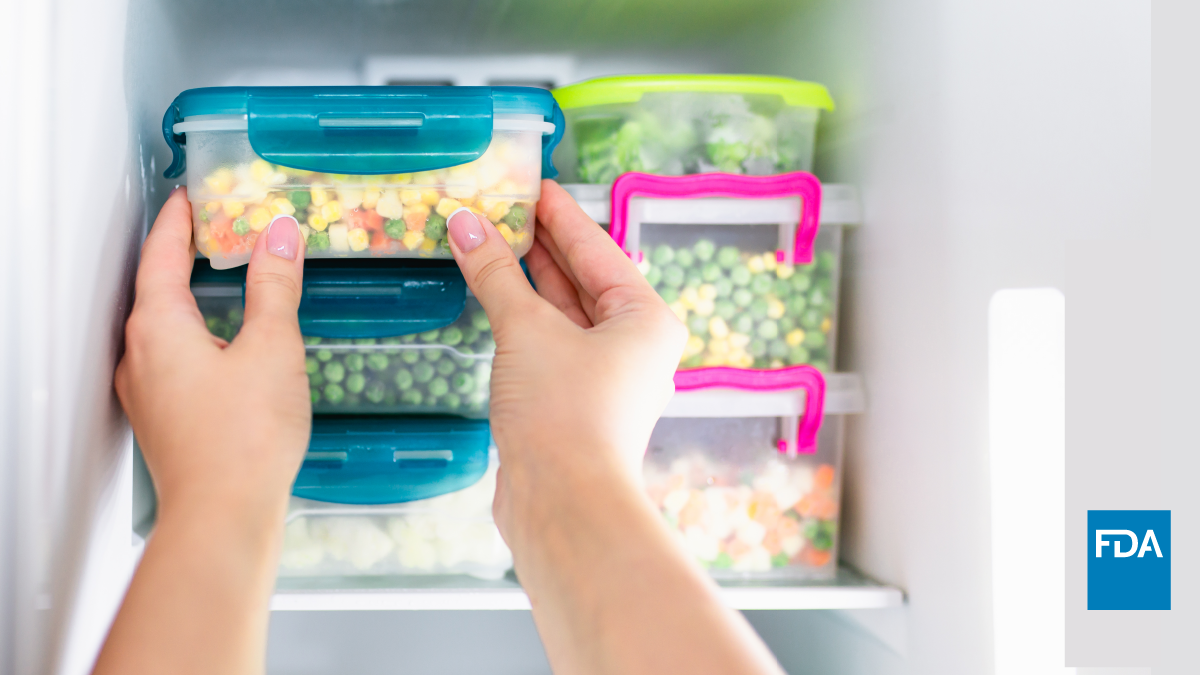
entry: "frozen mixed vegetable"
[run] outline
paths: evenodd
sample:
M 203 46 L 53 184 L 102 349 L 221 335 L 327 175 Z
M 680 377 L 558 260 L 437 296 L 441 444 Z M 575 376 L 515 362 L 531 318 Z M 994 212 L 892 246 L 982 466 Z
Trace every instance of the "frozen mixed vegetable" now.
M 830 368 L 835 310 L 834 281 L 838 258 L 830 251 L 818 251 L 813 264 L 793 266 L 777 262 L 776 251 L 745 251 L 730 245 L 718 247 L 711 239 L 701 238 L 688 246 L 652 245 L 642 251 L 643 259 L 639 266 L 650 283 L 688 328 L 689 338 L 680 362 L 680 369 L 716 366 L 761 369 L 807 364 L 825 372 Z

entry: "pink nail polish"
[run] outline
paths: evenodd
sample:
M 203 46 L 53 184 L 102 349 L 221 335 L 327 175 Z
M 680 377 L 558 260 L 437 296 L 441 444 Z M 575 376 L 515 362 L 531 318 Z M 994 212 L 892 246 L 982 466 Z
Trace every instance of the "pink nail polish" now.
M 486 232 L 474 213 L 465 207 L 460 207 L 451 214 L 447 221 L 448 230 L 455 243 L 462 252 L 468 253 L 484 242 L 486 238 Z
M 267 251 L 276 256 L 289 260 L 295 260 L 299 246 L 299 234 L 298 223 L 294 217 L 286 215 L 278 215 L 268 224 L 266 245 Z

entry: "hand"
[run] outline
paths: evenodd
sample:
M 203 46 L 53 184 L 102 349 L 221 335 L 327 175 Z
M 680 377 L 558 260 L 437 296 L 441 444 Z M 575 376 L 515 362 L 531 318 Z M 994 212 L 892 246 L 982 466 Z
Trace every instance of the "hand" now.
M 525 258 L 538 291 L 531 289 L 507 243 L 489 221 L 462 208 L 448 222 L 452 251 L 468 283 L 488 315 L 496 342 L 491 383 L 490 420 L 501 463 L 493 509 L 498 528 L 513 552 L 515 571 L 530 599 L 535 620 L 554 671 L 561 673 L 780 673 L 778 666 L 743 618 L 722 605 L 713 582 L 679 546 L 644 493 L 640 464 L 652 430 L 673 392 L 673 378 L 688 332 L 617 245 L 555 182 L 545 180 L 538 206 L 537 240 Z
M 265 656 L 268 603 L 273 585 L 290 489 L 309 441 L 311 407 L 297 314 L 301 291 L 304 243 L 295 220 L 281 215 L 258 238 L 248 267 L 244 326 L 231 344 L 211 335 L 190 291 L 189 278 L 195 254 L 190 209 L 185 189 L 178 189 L 169 197 L 145 242 L 136 281 L 136 302 L 126 326 L 126 351 L 115 373 L 115 387 L 144 456 L 158 496 L 157 524 L 96 665 L 95 673 L 261 673 Z

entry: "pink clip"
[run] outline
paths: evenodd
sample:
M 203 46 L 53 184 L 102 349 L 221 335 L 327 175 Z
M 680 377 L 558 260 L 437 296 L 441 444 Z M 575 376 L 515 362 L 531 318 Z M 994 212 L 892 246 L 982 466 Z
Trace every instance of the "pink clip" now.
M 803 389 L 807 393 L 804 413 L 799 423 L 796 442 L 798 453 L 809 454 L 816 452 L 817 438 L 823 419 L 826 383 L 821 372 L 811 366 L 802 365 L 770 370 L 751 370 L 726 367 L 708 367 L 675 372 L 674 378 L 676 391 L 682 391 L 712 388 L 731 388 L 755 391 L 776 391 Z M 781 452 L 786 451 L 786 442 L 781 440 Z
M 673 198 L 729 197 L 734 198 L 769 199 L 799 196 L 801 200 L 801 215 L 795 236 L 794 261 L 797 265 L 812 263 L 814 243 L 818 232 L 821 200 L 821 185 L 816 177 L 806 171 L 769 176 L 750 176 L 716 173 L 681 176 L 661 176 L 631 171 L 618 177 L 612 186 L 610 235 L 624 251 L 627 228 L 629 203 L 632 197 Z M 783 251 L 777 251 L 777 260 L 783 261 Z M 627 252 L 633 258 L 633 252 Z

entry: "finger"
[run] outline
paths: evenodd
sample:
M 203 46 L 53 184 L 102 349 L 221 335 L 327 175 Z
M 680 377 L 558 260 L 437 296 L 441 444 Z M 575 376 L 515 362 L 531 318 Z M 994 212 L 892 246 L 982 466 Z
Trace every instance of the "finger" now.
M 505 324 L 527 314 L 532 302 L 539 299 L 526 279 L 517 259 L 506 241 L 487 219 L 461 207 L 452 213 L 447 220 L 451 250 L 470 288 L 483 307 L 495 329 L 503 330 Z
M 135 283 L 136 293 L 136 304 L 145 307 L 154 307 L 156 312 L 161 312 L 164 306 L 183 308 L 202 323 L 202 318 L 195 304 L 189 285 L 195 254 L 192 236 L 191 206 L 187 199 L 186 189 L 181 187 L 172 192 L 158 215 L 143 245 Z
M 241 344 L 245 335 L 250 339 L 265 338 L 270 341 L 289 340 L 294 335 L 299 345 L 298 309 L 302 292 L 304 241 L 300 234 L 298 223 L 293 216 L 279 215 L 274 218 L 256 242 L 247 271 L 246 279 L 244 324 L 233 343 Z
M 552 236 L 543 228 L 536 228 L 536 239 L 551 258 L 564 277 L 573 287 L 582 310 L 590 323 L 595 324 L 595 299 L 587 293 L 570 268 L 566 258 L 559 249 Z
M 632 261 L 600 227 L 583 212 L 575 201 L 555 181 L 543 180 L 541 197 L 538 204 L 538 227 L 544 229 L 554 241 L 564 257 L 565 267 L 574 274 L 584 292 L 597 300 L 599 306 L 602 295 L 620 288 L 623 296 L 640 296 L 654 293 Z M 597 315 L 592 318 L 599 323 L 604 317 Z
M 532 277 L 539 295 L 561 311 L 576 324 L 583 328 L 591 328 L 593 324 L 581 305 L 577 288 L 564 274 L 541 242 L 536 240 L 524 259 Z

